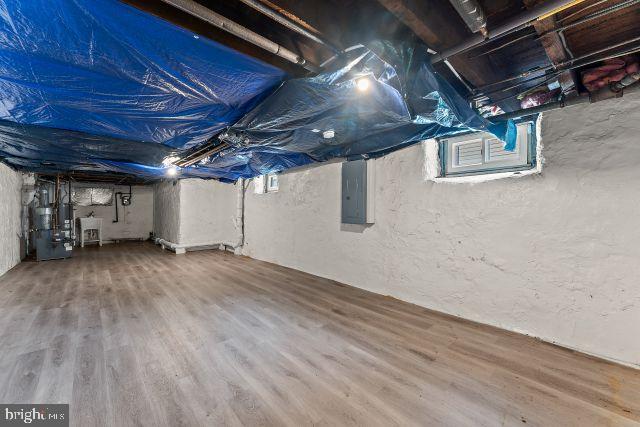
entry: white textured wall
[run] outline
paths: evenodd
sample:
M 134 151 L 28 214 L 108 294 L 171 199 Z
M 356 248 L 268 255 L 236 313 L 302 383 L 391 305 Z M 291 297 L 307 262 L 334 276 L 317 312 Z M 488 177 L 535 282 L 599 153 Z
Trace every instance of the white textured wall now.
M 236 206 L 237 196 L 237 189 L 236 185 L 225 184 L 214 180 L 189 179 L 180 181 L 180 231 L 178 243 L 182 245 L 206 245 L 223 243 L 228 244 L 234 244 L 237 240 L 237 234 L 234 223 L 237 212 Z
M 173 243 L 178 243 L 179 230 L 180 226 L 180 182 L 164 181 L 154 186 L 154 235 L 160 238 Z
M 174 183 L 170 181 L 163 182 L 155 186 L 155 217 L 154 232 L 156 236 L 175 244 L 187 246 L 203 246 L 223 243 L 231 245 L 237 243 L 237 233 L 234 220 L 236 215 L 237 189 L 236 185 L 222 183 L 217 181 L 196 179 L 184 179 Z
M 132 186 L 133 197 L 131 206 L 122 206 L 118 197 L 118 201 L 119 219 L 118 223 L 112 223 L 115 218 L 115 206 L 79 206 L 75 208 L 75 218 L 84 217 L 93 211 L 95 217 L 103 218 L 103 227 L 102 225 L 103 240 L 107 240 L 149 238 L 149 233 L 153 231 L 154 209 L 154 190 L 153 186 Z M 126 186 L 114 186 L 114 192 L 119 192 L 128 193 L 130 187 Z M 81 186 L 98 186 L 95 184 L 75 184 Z
M 281 175 L 278 193 L 259 195 L 247 191 L 245 255 L 299 269 L 447 313 L 531 335 L 600 356 L 640 367 L 640 203 L 640 96 L 635 96 L 552 112 L 544 116 L 542 130 L 546 162 L 542 174 L 476 184 L 433 183 L 423 180 L 423 146 L 417 145 L 376 160 L 376 224 L 364 229 L 340 225 L 340 164 L 333 164 Z
M 20 240 L 19 236 L 21 233 L 21 201 L 22 175 L 0 162 L 0 276 L 20 262 Z

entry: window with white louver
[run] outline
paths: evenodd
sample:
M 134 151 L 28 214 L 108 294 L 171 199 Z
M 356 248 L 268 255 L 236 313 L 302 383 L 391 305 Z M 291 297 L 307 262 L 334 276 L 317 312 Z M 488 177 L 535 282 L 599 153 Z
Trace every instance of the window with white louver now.
M 254 182 L 254 192 L 257 194 L 261 194 L 277 192 L 279 187 L 278 175 L 275 173 L 271 173 L 269 174 L 260 175 L 252 179 Z
M 517 161 L 520 156 L 520 148 L 517 144 L 514 151 L 507 151 L 504 146 L 504 142 L 496 138 L 488 138 L 484 141 L 485 143 L 485 154 L 484 159 L 486 163 L 506 161 L 513 160 Z
M 532 123 L 519 123 L 517 127 L 517 137 L 516 146 L 513 151 L 506 150 L 503 142 L 490 133 L 481 132 L 448 138 L 440 140 L 441 150 L 442 176 L 470 175 L 527 169 L 535 166 L 535 146 L 532 134 Z
M 484 141 L 481 139 L 475 139 L 473 140 L 465 141 L 454 143 L 454 152 L 455 160 L 454 164 L 458 166 L 464 166 L 481 165 L 483 162 L 483 145 Z

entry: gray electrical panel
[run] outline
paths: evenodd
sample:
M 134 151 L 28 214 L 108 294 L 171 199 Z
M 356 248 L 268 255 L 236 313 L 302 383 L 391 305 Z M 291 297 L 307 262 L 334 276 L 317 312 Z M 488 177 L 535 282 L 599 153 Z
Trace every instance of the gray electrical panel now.
M 342 201 L 341 208 L 342 223 L 349 224 L 367 224 L 367 162 L 364 160 L 356 160 L 342 163 Z

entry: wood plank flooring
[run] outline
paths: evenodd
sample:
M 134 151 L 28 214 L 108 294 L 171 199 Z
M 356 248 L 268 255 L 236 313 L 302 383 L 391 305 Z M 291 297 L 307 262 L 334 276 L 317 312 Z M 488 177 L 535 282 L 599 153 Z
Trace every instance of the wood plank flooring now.
M 22 263 L 0 279 L 0 403 L 70 403 L 71 425 L 142 425 L 165 426 L 229 425 L 494 426 L 640 426 L 640 372 L 512 333 L 439 314 L 426 309 L 290 269 L 217 251 L 192 252 L 179 257 L 149 244 L 129 243 L 77 250 L 71 260 Z

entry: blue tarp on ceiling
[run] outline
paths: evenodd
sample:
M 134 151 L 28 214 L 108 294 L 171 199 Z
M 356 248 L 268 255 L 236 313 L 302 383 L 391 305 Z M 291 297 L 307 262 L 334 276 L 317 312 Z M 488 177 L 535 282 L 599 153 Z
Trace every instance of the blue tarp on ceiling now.
M 88 138 L 105 137 L 103 146 L 110 144 L 110 138 L 146 143 L 154 143 L 176 149 L 186 149 L 201 144 L 235 122 L 280 84 L 286 74 L 280 70 L 115 0 L 0 0 L 0 119 L 20 124 L 85 133 Z M 122 160 L 141 162 L 146 160 L 120 146 Z M 100 158 L 102 151 L 86 147 L 85 160 Z M 48 158 L 48 147 L 41 147 L 43 157 Z M 51 144 L 57 144 L 58 131 L 52 137 Z
M 308 154 L 314 161 L 325 161 L 334 157 L 376 156 L 425 139 L 475 130 L 491 131 L 507 143 L 507 150 L 515 147 L 516 130 L 512 122 L 496 126 L 482 117 L 442 78 L 432 70 L 425 46 L 399 48 L 380 42 L 350 51 L 342 61 L 344 65 L 337 69 L 309 78 L 288 80 L 256 108 L 246 115 L 219 138 L 237 147 L 269 149 L 274 152 Z
M 79 132 L 33 125 L 27 125 L 4 120 L 0 120 L 0 152 L 14 163 L 28 168 L 31 163 L 35 167 L 48 165 L 53 166 L 63 163 L 68 167 L 73 166 L 82 167 L 90 171 L 94 160 L 107 160 L 116 161 L 133 157 L 138 162 L 144 164 L 160 164 L 167 157 L 171 156 L 176 151 L 171 148 L 162 144 L 119 139 Z
M 350 51 L 336 63 L 333 69 L 313 77 L 288 80 L 257 107 L 220 135 L 219 139 L 230 145 L 229 149 L 208 160 L 207 166 L 211 171 L 228 172 L 224 168 L 235 157 L 233 176 L 248 178 L 271 171 L 286 169 L 289 163 L 305 164 L 325 161 L 335 157 L 356 158 L 376 157 L 426 139 L 472 131 L 490 131 L 506 142 L 506 149 L 515 148 L 516 128 L 512 121 L 496 125 L 483 118 L 441 77 L 431 67 L 426 48 L 421 45 L 398 48 L 382 41 L 366 47 L 359 47 Z M 261 155 L 248 156 L 252 151 Z
M 515 125 L 494 126 L 476 113 L 451 86 L 431 69 L 425 46 L 397 48 L 383 42 L 355 49 L 335 61 L 330 70 L 314 77 L 285 81 L 282 71 L 114 0 L 0 0 L 0 156 L 10 164 L 30 170 L 51 172 L 68 170 L 123 173 L 148 178 L 161 178 L 167 173 L 161 161 L 218 137 L 228 148 L 192 167 L 180 170 L 180 177 L 218 178 L 229 181 L 339 157 L 377 156 L 424 139 L 472 130 L 489 130 L 507 142 L 507 147 L 515 141 Z M 369 85 L 365 91 L 357 88 L 363 78 Z

